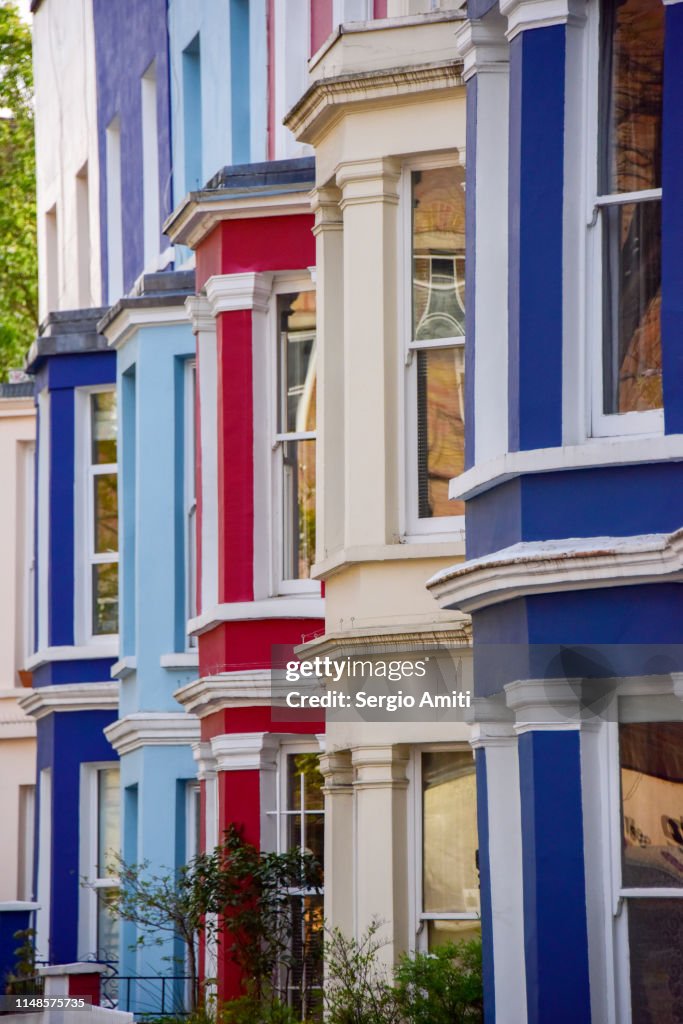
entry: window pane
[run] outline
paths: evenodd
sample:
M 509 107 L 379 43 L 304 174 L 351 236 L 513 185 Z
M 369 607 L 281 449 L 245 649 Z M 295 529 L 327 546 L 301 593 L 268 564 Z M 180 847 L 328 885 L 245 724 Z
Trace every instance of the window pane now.
M 602 175 L 601 190 L 604 194 L 661 187 L 662 78 L 664 31 L 664 7 L 660 0 L 609 0 L 603 6 L 602 118 Z
M 94 549 L 96 553 L 118 552 L 118 522 L 117 491 L 117 473 L 98 474 L 93 477 L 94 499 Z
M 481 938 L 481 926 L 478 920 L 436 920 L 427 922 L 427 939 L 428 951 L 432 952 L 440 946 L 450 943 L 457 943 L 463 941 L 469 941 Z
M 306 579 L 310 577 L 310 569 L 314 561 L 316 524 L 315 515 L 316 469 L 315 463 L 316 452 L 314 440 L 288 441 L 283 444 L 283 522 L 284 528 L 283 579 Z
M 91 395 L 91 408 L 92 462 L 96 464 L 112 464 L 117 462 L 117 417 L 116 394 L 114 390 Z
M 113 873 L 110 868 L 111 855 L 119 850 L 120 842 L 120 772 L 118 767 L 98 770 L 98 859 L 97 874 L 99 878 L 111 877 Z
M 295 1012 L 297 1019 L 320 1020 L 322 1016 L 321 996 L 322 982 L 322 946 L 324 935 L 324 912 L 322 895 L 294 896 L 290 899 L 292 963 L 290 970 L 284 972 L 287 987 L 286 1000 Z
M 464 515 L 464 501 L 448 501 L 448 485 L 450 479 L 459 475 L 464 470 L 464 347 L 458 346 L 452 348 L 422 350 L 417 353 L 418 461 L 419 518 Z
M 283 405 L 280 428 L 282 432 L 297 432 L 314 431 L 316 427 L 316 291 L 306 291 L 281 297 L 279 302 L 281 347 L 280 354 L 280 385 Z
M 607 415 L 662 408 L 661 311 L 661 202 L 654 201 L 608 207 L 603 210 L 604 340 L 604 410 Z
M 105 563 L 92 565 L 92 574 L 93 580 L 92 593 L 93 635 L 115 634 L 118 630 L 118 563 Z
M 97 915 L 97 946 L 96 955 L 99 960 L 110 961 L 119 961 L 119 920 L 110 913 L 109 907 L 114 895 L 112 890 L 98 890 Z
M 623 836 L 622 885 L 627 888 L 683 886 L 683 722 L 624 724 L 620 726 L 620 753 Z
M 683 1019 L 683 988 L 680 981 L 683 976 L 683 899 L 641 899 L 628 901 L 628 922 L 632 1011 L 632 1024 L 679 1024 Z
M 319 756 L 314 752 L 287 755 L 288 777 L 288 810 L 301 810 L 301 798 L 303 789 L 304 809 L 308 811 L 313 810 L 324 809 L 324 799 L 322 788 L 324 780 L 319 767 Z
M 477 838 L 475 766 L 470 752 L 437 752 L 422 754 L 423 846 L 423 911 L 428 912 L 479 912 L 479 886 L 476 860 Z
M 426 340 L 465 336 L 464 304 L 465 272 L 465 214 L 464 167 L 450 167 L 412 172 L 412 263 L 413 285 L 412 304 L 413 340 Z

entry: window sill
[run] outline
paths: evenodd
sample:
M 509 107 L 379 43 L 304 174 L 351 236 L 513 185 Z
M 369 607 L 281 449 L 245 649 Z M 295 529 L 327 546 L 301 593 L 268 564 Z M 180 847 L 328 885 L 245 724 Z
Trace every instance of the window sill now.
M 400 561 L 416 559 L 465 557 L 465 546 L 463 536 L 459 535 L 446 541 L 441 539 L 441 535 L 432 536 L 424 535 L 418 538 L 414 537 L 407 538 L 405 542 L 385 545 L 362 545 L 341 549 L 321 562 L 315 564 L 312 569 L 312 575 L 317 579 L 326 579 L 350 565 L 375 562 Z
M 628 437 L 602 438 L 587 441 L 582 444 L 509 453 L 472 468 L 450 481 L 449 494 L 450 499 L 470 499 L 514 478 L 528 474 L 565 471 L 570 470 L 683 460 L 683 434 Z
M 30 656 L 26 661 L 24 666 L 27 671 L 34 671 L 46 664 L 58 661 L 91 660 L 117 658 L 119 651 L 118 637 L 111 640 L 76 646 L 57 646 L 45 648 Z
M 261 619 L 271 619 L 324 618 L 324 598 L 318 597 L 288 596 L 290 597 L 276 597 L 247 602 L 235 602 L 218 604 L 188 622 L 188 632 L 194 635 L 199 635 L 211 630 L 225 622 Z
M 165 669 L 170 670 L 194 668 L 198 667 L 199 661 L 198 650 L 179 652 L 160 655 L 160 666 Z

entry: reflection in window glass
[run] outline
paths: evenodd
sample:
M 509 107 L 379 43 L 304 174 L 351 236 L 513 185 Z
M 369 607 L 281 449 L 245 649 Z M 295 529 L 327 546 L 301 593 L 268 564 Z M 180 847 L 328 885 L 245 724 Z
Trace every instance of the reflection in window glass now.
M 622 886 L 628 888 L 683 886 L 683 723 L 622 723 L 620 730 L 621 793 L 623 832 L 622 869 Z
M 637 193 L 629 204 L 607 203 L 602 207 L 603 285 L 603 413 L 618 414 L 662 408 L 661 353 L 661 200 L 647 195 L 646 190 L 661 188 L 661 144 L 664 22 L 664 6 L 657 0 L 612 0 L 602 6 L 602 48 L 600 190 L 603 196 Z
M 117 633 L 118 627 L 118 562 L 95 563 L 92 567 L 92 612 L 93 616 L 92 627 L 93 635 L 105 635 Z
M 89 399 L 90 462 L 87 485 L 89 490 L 87 543 L 90 566 L 90 626 L 93 637 L 118 633 L 118 504 L 117 481 L 117 416 L 116 393 L 114 389 L 90 394 Z
M 280 296 L 278 306 L 280 334 L 278 368 L 279 392 L 279 438 L 282 449 L 283 580 L 308 579 L 315 555 L 316 431 L 316 302 L 314 290 Z
M 632 1016 L 632 1024 L 680 1024 L 683 1018 L 683 899 L 634 899 L 628 901 L 628 923 Z
M 115 891 L 105 880 L 115 877 L 113 855 L 120 850 L 120 769 L 116 766 L 97 770 L 97 877 L 98 881 L 97 896 L 97 957 L 104 960 L 118 960 L 119 922 L 108 910 Z
M 460 474 L 464 468 L 464 347 L 427 349 L 417 352 L 418 454 L 419 516 L 424 517 L 464 514 L 464 502 L 448 500 L 448 487 L 450 479 Z
M 115 464 L 117 460 L 117 417 L 116 394 L 114 390 L 96 393 L 91 396 L 92 420 L 92 462 L 98 464 Z
M 423 912 L 479 912 L 479 885 L 476 859 L 477 835 L 475 767 L 471 752 L 431 752 L 422 754 L 422 820 Z
M 417 425 L 418 515 L 421 519 L 464 514 L 464 503 L 448 501 L 448 482 L 464 470 L 465 204 L 463 167 L 449 167 L 412 172 L 412 317 L 411 348 L 416 352 L 417 372 Z
M 117 490 L 117 475 L 113 473 L 97 474 L 94 478 L 94 512 L 95 552 L 118 552 L 118 513 Z

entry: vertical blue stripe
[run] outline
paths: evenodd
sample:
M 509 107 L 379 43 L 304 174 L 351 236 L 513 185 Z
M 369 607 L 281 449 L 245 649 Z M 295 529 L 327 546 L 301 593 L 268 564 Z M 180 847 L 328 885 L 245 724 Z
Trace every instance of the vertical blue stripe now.
M 679 4 L 665 5 L 665 37 L 662 146 L 662 302 L 661 317 L 663 384 L 665 415 L 665 429 L 667 433 L 683 433 L 683 248 L 680 243 L 683 236 L 683 106 L 680 93 L 680 73 L 683 66 L 683 6 Z
M 528 732 L 519 737 L 519 751 L 524 897 L 524 922 L 528 1024 L 590 1024 L 591 1018 L 588 958 L 581 790 L 580 737 L 578 731 Z
M 467 157 L 466 180 L 466 270 L 465 305 L 466 338 L 465 343 L 465 468 L 469 470 L 475 463 L 475 418 L 476 412 L 474 403 L 475 387 L 475 308 L 476 270 L 476 165 L 477 79 L 476 75 L 467 82 L 466 104 L 466 149 Z
M 484 1014 L 485 1024 L 495 1024 L 494 950 L 492 924 L 491 879 L 489 848 L 489 827 L 486 753 L 484 749 L 477 749 L 476 755 L 478 849 L 481 905 L 482 943 L 484 994 Z
M 72 389 L 58 389 L 51 392 L 49 442 L 50 458 L 49 505 L 48 646 L 74 644 L 74 393 Z
M 511 248 L 509 313 L 510 363 L 510 450 L 524 450 L 562 445 L 562 265 L 564 149 L 565 25 L 525 31 L 512 42 L 510 52 L 510 244 Z

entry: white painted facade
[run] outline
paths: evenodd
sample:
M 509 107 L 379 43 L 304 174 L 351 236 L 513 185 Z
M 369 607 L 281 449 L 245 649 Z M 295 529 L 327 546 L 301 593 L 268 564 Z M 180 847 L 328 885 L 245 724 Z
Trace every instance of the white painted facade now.
M 33 42 L 36 112 L 37 216 L 39 259 L 39 320 L 43 320 L 48 312 L 101 305 L 99 184 L 94 38 L 92 2 L 74 3 L 70 0 L 50 0 L 36 7 L 33 22 Z

